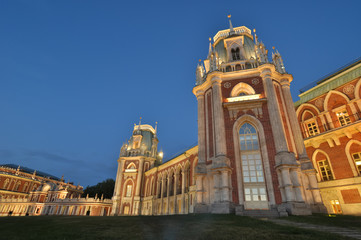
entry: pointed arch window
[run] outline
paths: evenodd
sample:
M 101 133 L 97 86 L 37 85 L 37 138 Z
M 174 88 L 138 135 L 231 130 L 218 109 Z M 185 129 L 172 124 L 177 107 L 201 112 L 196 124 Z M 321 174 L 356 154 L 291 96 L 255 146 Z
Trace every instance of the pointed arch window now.
M 260 150 L 258 135 L 257 131 L 254 126 L 249 123 L 244 123 L 241 127 L 239 131 L 239 139 L 241 156 L 242 176 L 243 176 L 244 194 L 247 208 L 267 208 L 267 196 L 266 189 L 263 166 L 262 158 Z
M 333 180 L 334 178 L 332 173 L 331 168 L 327 159 L 323 160 L 321 160 L 317 162 L 319 168 L 320 174 L 320 176 L 323 182 L 324 181 Z
M 352 156 L 354 160 L 356 166 L 359 173 L 360 175 L 361 173 L 361 152 L 357 152 L 359 153 L 353 153 Z
M 131 197 L 132 195 L 132 187 L 133 187 L 131 183 L 127 185 L 126 188 L 126 192 L 125 197 Z

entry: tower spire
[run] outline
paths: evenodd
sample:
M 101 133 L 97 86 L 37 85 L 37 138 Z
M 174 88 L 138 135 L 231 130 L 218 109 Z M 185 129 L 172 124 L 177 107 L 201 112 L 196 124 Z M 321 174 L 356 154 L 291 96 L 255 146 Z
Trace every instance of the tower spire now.
M 212 40 L 210 36 L 209 41 L 209 50 L 208 57 L 209 59 L 212 53 L 212 43 L 211 42 Z
M 228 16 L 230 28 L 230 35 L 236 34 L 235 33 L 231 20 L 231 15 L 229 14 Z

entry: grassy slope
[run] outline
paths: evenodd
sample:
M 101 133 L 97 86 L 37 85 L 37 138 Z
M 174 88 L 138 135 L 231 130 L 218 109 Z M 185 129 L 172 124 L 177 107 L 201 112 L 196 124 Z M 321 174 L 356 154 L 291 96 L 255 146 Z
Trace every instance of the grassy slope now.
M 276 225 L 270 222 L 266 222 L 252 218 L 229 215 L 207 215 L 167 216 L 159 217 L 155 216 L 151 217 L 94 217 L 62 216 L 20 217 L 6 217 L 0 218 L 0 239 L 4 239 L 8 240 L 15 239 L 91 239 L 260 239 L 264 240 L 271 239 L 275 239 L 280 240 L 285 239 L 289 240 L 306 239 L 348 239 L 335 235 Z

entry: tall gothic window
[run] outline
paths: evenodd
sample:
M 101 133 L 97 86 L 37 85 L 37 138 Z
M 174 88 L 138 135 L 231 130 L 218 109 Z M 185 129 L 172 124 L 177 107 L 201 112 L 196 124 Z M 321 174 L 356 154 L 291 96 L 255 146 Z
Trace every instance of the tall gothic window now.
M 132 184 L 128 184 L 126 187 L 126 195 L 124 196 L 128 197 L 131 197 L 132 193 Z
M 245 201 L 248 205 L 248 208 L 267 208 L 267 198 L 265 181 L 264 176 L 263 166 L 259 143 L 258 134 L 255 128 L 249 123 L 244 123 L 240 129 L 239 134 L 240 147 L 242 172 L 243 180 Z

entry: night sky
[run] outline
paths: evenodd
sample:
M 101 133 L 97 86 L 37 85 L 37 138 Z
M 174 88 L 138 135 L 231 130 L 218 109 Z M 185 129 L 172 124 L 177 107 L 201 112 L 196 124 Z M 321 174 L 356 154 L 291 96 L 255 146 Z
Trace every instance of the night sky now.
M 140 116 L 143 123 L 154 125 L 158 121 L 159 145 L 167 158 L 197 143 L 197 102 L 191 91 L 195 83 L 195 70 L 198 59 L 206 58 L 208 50 L 208 38 L 214 36 L 219 30 L 228 29 L 227 15 L 231 13 L 233 26 L 246 26 L 251 29 L 256 28 L 257 34 L 271 52 L 273 45 L 281 52 L 287 71 L 295 77 L 291 87 L 294 100 L 298 99 L 299 89 L 361 56 L 360 1 L 163 1 L 33 1 L 3 0 L 0 4 L 0 163 L 12 163 L 40 170 L 84 186 L 93 185 L 108 178 L 115 178 L 120 147 L 131 135 L 134 123 L 138 123 Z

